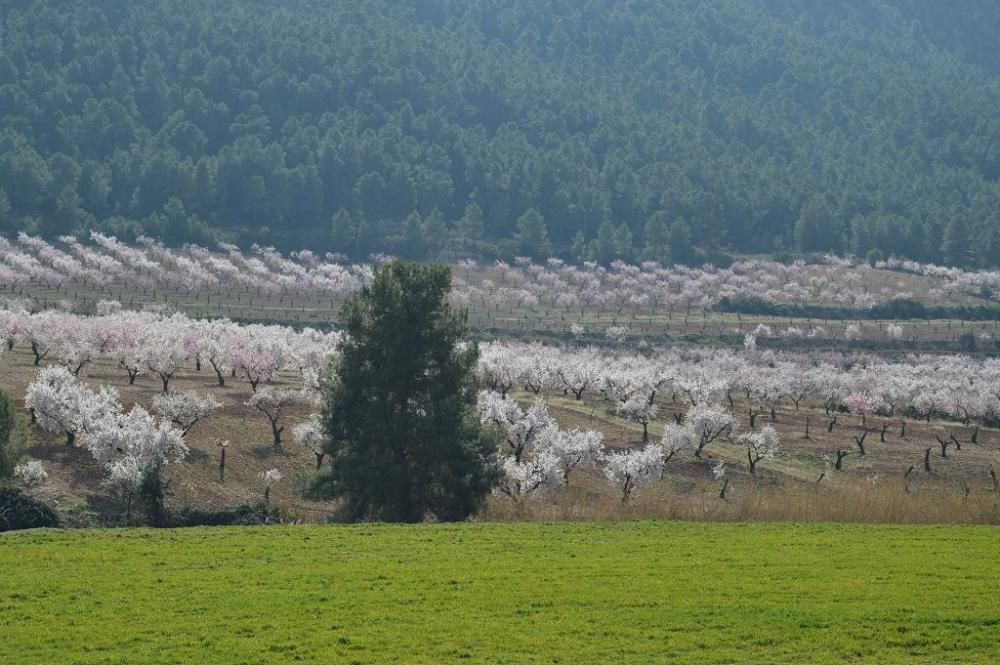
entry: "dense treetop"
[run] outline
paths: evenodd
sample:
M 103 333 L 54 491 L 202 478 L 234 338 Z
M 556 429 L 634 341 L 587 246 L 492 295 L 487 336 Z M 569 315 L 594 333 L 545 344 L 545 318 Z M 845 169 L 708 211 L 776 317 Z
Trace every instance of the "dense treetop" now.
M 692 261 L 725 251 L 828 250 L 970 265 L 1000 264 L 1000 57 L 996 48 L 1000 11 L 988 0 L 849 0 L 833 3 L 798 0 L 665 1 L 635 0 L 373 0 L 366 2 L 167 1 L 72 3 L 17 0 L 7 3 L 0 38 L 0 233 L 25 230 L 50 236 L 99 229 L 127 238 L 143 233 L 174 243 L 220 239 L 339 251 L 357 257 L 379 250 L 417 258 L 445 253 L 558 254 L 573 258 Z

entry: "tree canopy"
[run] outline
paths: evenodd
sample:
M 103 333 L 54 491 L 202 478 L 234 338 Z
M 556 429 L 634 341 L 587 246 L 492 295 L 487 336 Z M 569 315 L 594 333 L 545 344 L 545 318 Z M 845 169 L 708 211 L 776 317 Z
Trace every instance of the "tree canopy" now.
M 466 312 L 453 309 L 447 302 L 451 279 L 448 267 L 395 261 L 380 268 L 359 295 L 346 300 L 342 312 L 347 335 L 327 385 L 323 420 L 331 466 L 319 479 L 319 490 L 344 499 L 348 518 L 416 522 L 430 515 L 439 520 L 461 520 L 475 512 L 496 481 L 496 440 L 482 429 L 476 412 L 478 347 L 460 343 L 467 332 Z
M 510 255 L 545 251 L 603 261 L 693 253 L 664 246 L 664 230 L 682 219 L 701 258 L 723 251 L 832 250 L 982 266 L 998 264 L 1000 244 L 993 240 L 1000 218 L 1000 55 L 1000 10 L 989 0 L 948 3 L 931 0 L 750 0 L 735 2 L 577 0 L 373 0 L 367 3 L 161 0 L 133 3 L 16 0 L 6 3 L 0 55 L 0 233 L 22 230 L 52 236 L 98 229 L 129 239 L 144 233 L 174 243 L 225 240 L 333 250 L 359 258 L 380 250 L 419 259 L 458 253 Z

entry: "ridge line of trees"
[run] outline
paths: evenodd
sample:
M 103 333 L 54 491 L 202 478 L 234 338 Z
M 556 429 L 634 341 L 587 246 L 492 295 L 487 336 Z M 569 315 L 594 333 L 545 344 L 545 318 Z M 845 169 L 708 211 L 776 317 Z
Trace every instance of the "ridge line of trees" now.
M 50 237 L 99 230 L 129 240 L 148 234 L 171 244 L 222 240 L 337 251 L 356 259 L 383 251 L 409 258 L 544 255 L 600 261 L 720 262 L 722 252 L 830 251 L 872 258 L 894 255 L 926 262 L 981 268 L 1000 264 L 1000 59 L 995 50 L 1000 14 L 988 0 L 962 2 L 848 0 L 838 3 L 774 0 L 721 3 L 518 0 L 499 4 L 488 0 L 373 0 L 361 11 L 352 3 L 194 2 L 157 0 L 128 4 L 16 0 L 7 4 L 0 44 L 0 234 L 21 230 Z

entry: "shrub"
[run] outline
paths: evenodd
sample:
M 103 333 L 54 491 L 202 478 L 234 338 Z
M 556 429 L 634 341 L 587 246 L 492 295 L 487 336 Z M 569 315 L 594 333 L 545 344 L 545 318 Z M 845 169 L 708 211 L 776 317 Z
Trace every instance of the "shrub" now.
M 44 502 L 24 494 L 21 490 L 11 487 L 0 487 L 0 532 L 34 528 L 53 527 L 59 526 L 59 518 L 55 511 Z

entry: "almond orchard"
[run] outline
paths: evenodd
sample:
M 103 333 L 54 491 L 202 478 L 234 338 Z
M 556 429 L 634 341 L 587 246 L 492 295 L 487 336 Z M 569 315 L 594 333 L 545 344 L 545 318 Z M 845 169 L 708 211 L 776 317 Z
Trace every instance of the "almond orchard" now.
M 564 325 L 559 335 L 526 335 L 509 328 L 479 341 L 480 419 L 498 431 L 501 478 L 486 514 L 501 517 L 607 514 L 719 516 L 749 509 L 762 518 L 858 501 L 858 493 L 890 495 L 902 520 L 932 519 L 928 505 L 966 521 L 995 521 L 996 472 L 1000 456 L 1000 360 L 981 353 L 940 353 L 915 346 L 929 321 L 861 318 L 846 322 L 838 336 L 815 317 L 776 324 L 740 319 L 712 344 L 659 344 L 635 331 L 656 317 L 722 320 L 724 299 L 792 306 L 841 307 L 856 312 L 904 298 L 933 307 L 949 302 L 989 311 L 995 275 L 895 262 L 873 267 L 832 260 L 817 265 L 746 262 L 724 269 L 666 269 L 652 264 L 572 267 L 553 260 L 543 266 L 524 261 L 483 268 L 467 260 L 456 265 L 452 301 L 504 323 L 500 312 L 527 308 Z M 66 238 L 61 248 L 27 235 L 0 245 L 5 296 L 0 314 L 3 382 L 30 415 L 33 458 L 18 467 L 24 486 L 73 502 L 105 495 L 104 519 L 129 517 L 134 497 L 148 484 L 171 489 L 167 501 L 218 502 L 228 466 L 238 496 L 286 502 L 300 520 L 324 519 L 330 505 L 304 496 L 302 479 L 324 464 L 323 429 L 319 416 L 324 370 L 337 355 L 341 337 L 333 320 L 313 328 L 298 321 L 259 323 L 210 315 L 210 302 L 225 312 L 232 302 L 258 302 L 260 318 L 274 320 L 265 305 L 285 301 L 326 311 L 370 278 L 370 266 L 344 265 L 304 252 L 288 257 L 260 247 L 245 255 L 234 247 L 168 249 L 150 241 L 132 247 L 96 233 L 90 246 Z M 972 341 L 988 349 L 995 321 L 944 323 L 978 331 Z M 213 435 L 235 418 L 248 441 Z M 885 286 L 876 291 L 864 288 L 877 273 Z M 794 344 L 812 339 L 823 344 L 807 350 Z

